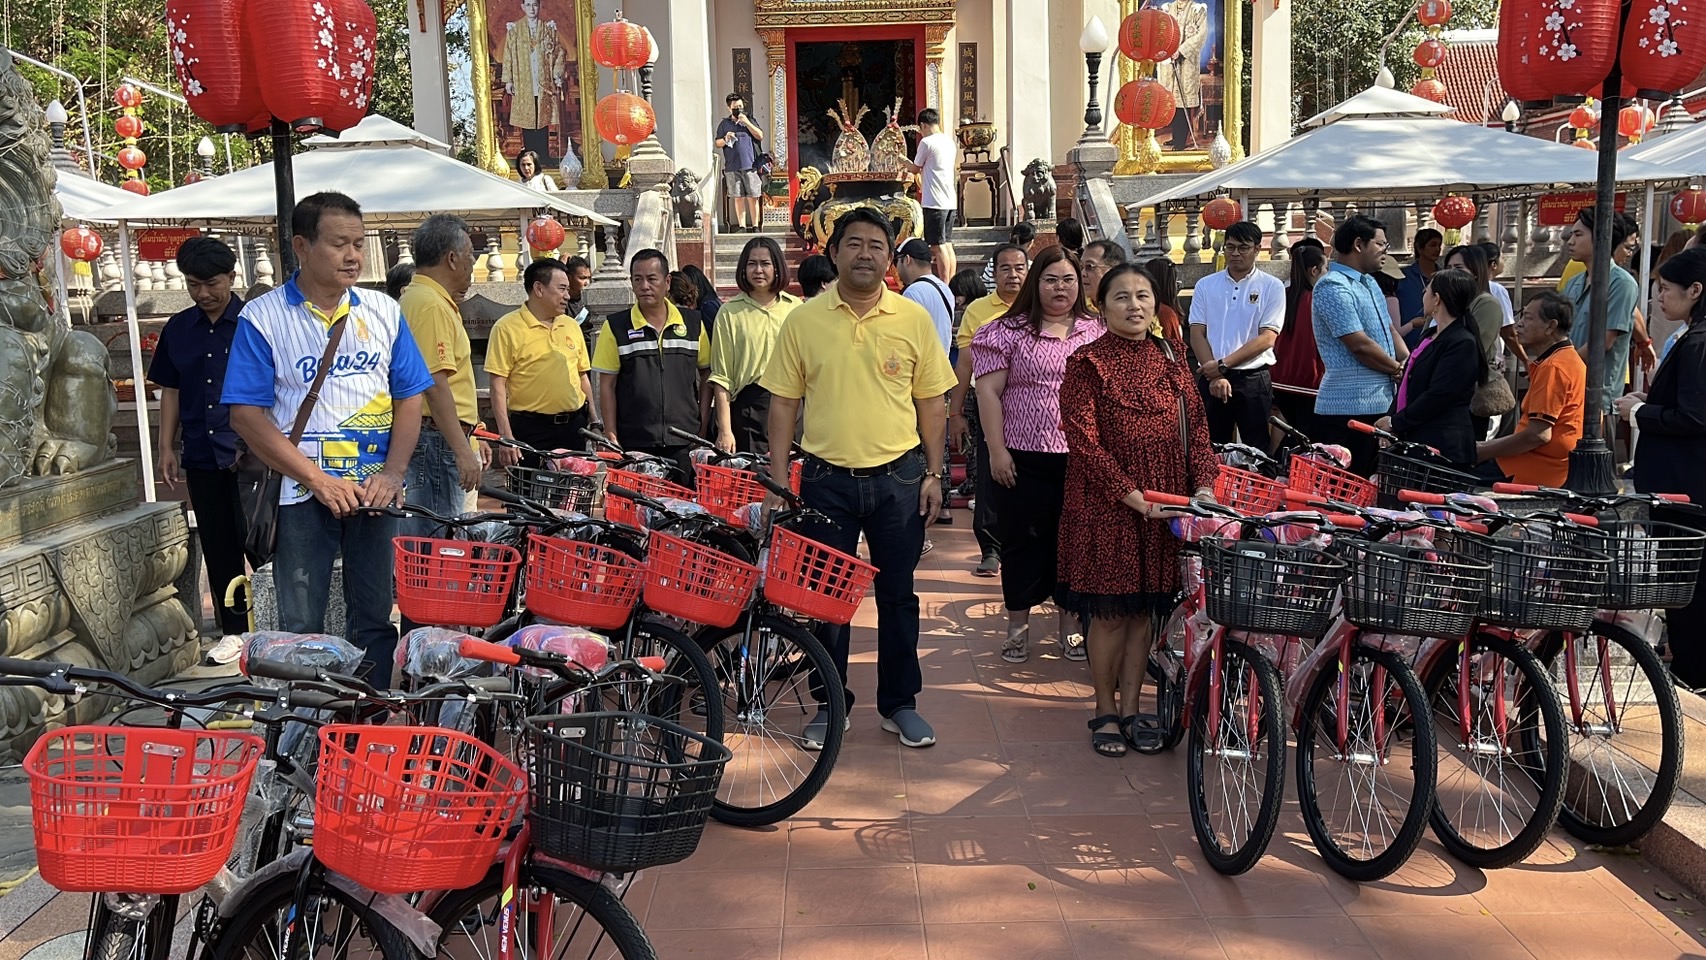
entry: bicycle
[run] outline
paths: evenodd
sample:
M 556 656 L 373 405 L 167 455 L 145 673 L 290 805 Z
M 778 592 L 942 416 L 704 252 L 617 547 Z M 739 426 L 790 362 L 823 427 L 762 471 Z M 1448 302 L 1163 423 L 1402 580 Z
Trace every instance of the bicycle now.
M 1287 490 L 1300 496 L 1362 507 L 1372 505 L 1379 494 L 1374 483 L 1346 469 L 1347 460 L 1339 456 L 1343 449 L 1314 442 L 1300 430 L 1275 414 L 1269 418 L 1269 423 L 1298 442 L 1288 452 Z

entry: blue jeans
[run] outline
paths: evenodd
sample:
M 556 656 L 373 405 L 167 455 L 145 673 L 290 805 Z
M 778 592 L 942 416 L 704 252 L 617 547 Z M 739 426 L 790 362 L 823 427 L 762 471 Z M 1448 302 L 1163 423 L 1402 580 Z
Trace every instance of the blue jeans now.
M 276 551 L 273 561 L 281 630 L 298 633 L 325 632 L 331 626 L 324 623 L 332 566 L 341 550 L 344 562 L 343 588 L 348 621 L 342 626 L 344 637 L 365 651 L 370 683 L 381 689 L 389 688 L 398 633 L 390 620 L 393 598 L 393 543 L 397 522 L 394 518 L 357 514 L 339 520 L 316 499 L 280 507 Z
M 878 613 L 878 678 L 876 702 L 879 713 L 886 718 L 900 710 L 914 708 L 923 683 L 917 656 L 920 602 L 914 590 L 914 576 L 924 540 L 926 519 L 919 515 L 919 492 L 927 462 L 921 450 L 914 450 L 875 476 L 859 476 L 810 458 L 803 467 L 801 493 L 806 505 L 826 515 L 834 526 L 817 525 L 801 532 L 839 550 L 856 556 L 860 531 L 865 535 L 871 561 L 879 570 L 874 584 Z M 835 662 L 845 688 L 851 628 L 844 625 L 823 625 L 817 634 Z M 845 696 L 850 710 L 855 698 L 849 687 Z
M 464 496 L 454 453 L 449 442 L 438 430 L 422 427 L 406 476 L 406 501 L 448 517 L 455 517 L 463 512 Z M 421 536 L 444 536 L 443 530 L 430 521 L 412 520 L 404 524 L 408 533 Z

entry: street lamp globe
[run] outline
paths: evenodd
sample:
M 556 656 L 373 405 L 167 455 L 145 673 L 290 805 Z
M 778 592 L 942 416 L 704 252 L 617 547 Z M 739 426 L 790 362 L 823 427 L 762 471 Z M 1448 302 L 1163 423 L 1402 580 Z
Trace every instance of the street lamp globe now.
M 1110 40 L 1106 27 L 1098 16 L 1092 16 L 1083 29 L 1079 39 L 1079 45 L 1082 52 L 1088 54 L 1103 54 L 1108 48 Z
M 1521 111 L 1516 102 L 1513 100 L 1507 102 L 1501 113 L 1501 120 L 1507 124 L 1514 124 L 1521 118 Z
M 1383 65 L 1378 72 L 1375 82 L 1376 86 L 1384 88 L 1391 89 L 1395 87 L 1395 76 L 1389 68 Z
M 215 145 L 209 136 L 202 136 L 198 142 L 196 148 L 196 154 L 204 160 L 212 158 L 215 154 Z
M 54 99 L 47 107 L 45 111 L 45 120 L 51 124 L 67 124 L 69 120 L 69 114 L 60 100 Z
M 647 66 L 655 65 L 660 58 L 661 52 L 656 39 L 652 32 L 647 28 L 642 25 L 641 30 L 648 44 L 648 53 Z

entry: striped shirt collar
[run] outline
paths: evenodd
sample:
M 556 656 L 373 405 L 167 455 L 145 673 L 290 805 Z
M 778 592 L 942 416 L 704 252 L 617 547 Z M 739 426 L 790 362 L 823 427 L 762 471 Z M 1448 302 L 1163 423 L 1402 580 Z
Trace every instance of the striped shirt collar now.
M 283 285 L 284 293 L 287 304 L 295 306 L 311 302 L 298 286 L 299 270 Z M 346 290 L 344 299 L 350 309 L 361 306 L 361 300 L 357 287 L 352 286 Z
M 665 304 L 668 310 L 668 319 L 660 332 L 667 332 L 674 328 L 679 327 L 685 332 L 686 326 L 685 321 L 675 303 L 666 299 Z M 630 329 L 641 329 L 651 326 L 637 304 L 629 309 Z

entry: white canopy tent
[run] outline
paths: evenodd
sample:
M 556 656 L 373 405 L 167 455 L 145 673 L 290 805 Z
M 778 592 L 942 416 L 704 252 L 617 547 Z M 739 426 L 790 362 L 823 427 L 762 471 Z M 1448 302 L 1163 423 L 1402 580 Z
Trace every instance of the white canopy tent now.
M 453 213 L 475 224 L 521 224 L 541 209 L 606 226 L 616 226 L 618 222 L 585 208 L 450 158 L 447 145 L 381 116 L 370 116 L 338 137 L 318 136 L 308 139 L 315 148 L 291 157 L 296 197 L 336 190 L 358 201 L 367 227 L 407 227 L 435 213 Z M 130 226 L 274 227 L 278 218 L 273 164 L 267 163 L 146 197 L 124 194 L 125 201 L 92 211 L 88 218 L 117 222 L 131 357 L 134 369 L 142 371 Z M 148 417 L 139 400 L 138 431 L 142 451 L 153 450 Z M 151 502 L 155 495 L 152 463 L 145 452 L 142 465 L 145 495 Z
M 105 214 L 109 209 L 136 199 L 136 195 L 82 175 L 62 171 L 58 172 L 54 192 L 63 209 L 62 222 L 110 221 L 116 219 Z
M 1443 117 L 1456 112 L 1453 107 L 1397 90 L 1377 85 L 1353 96 L 1301 123 L 1302 129 L 1310 129 L 1345 119 L 1378 117 L 1393 118 L 1412 118 Z

